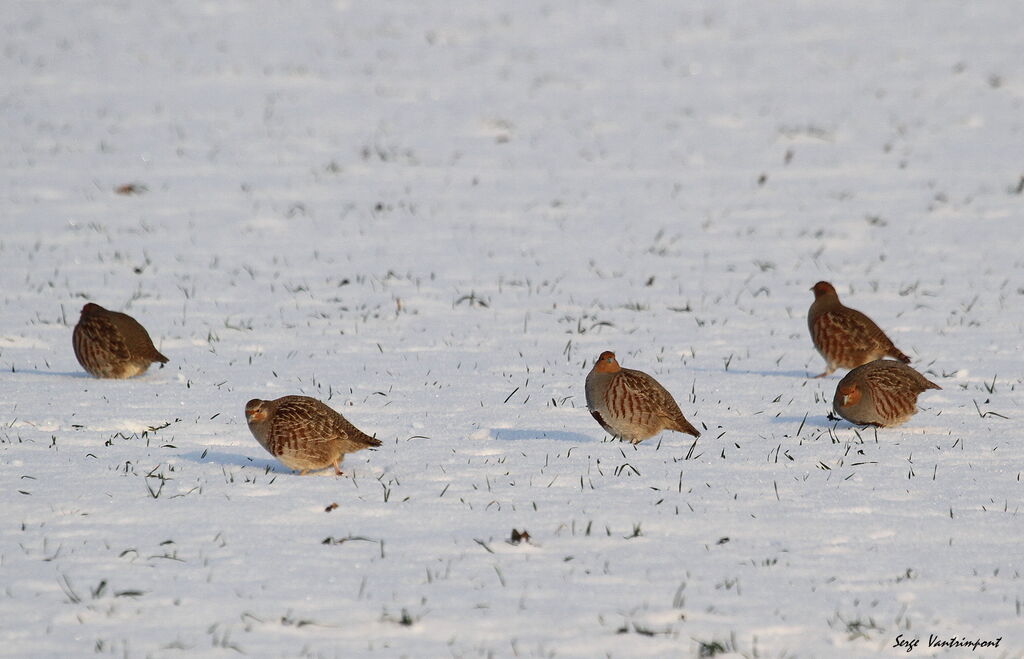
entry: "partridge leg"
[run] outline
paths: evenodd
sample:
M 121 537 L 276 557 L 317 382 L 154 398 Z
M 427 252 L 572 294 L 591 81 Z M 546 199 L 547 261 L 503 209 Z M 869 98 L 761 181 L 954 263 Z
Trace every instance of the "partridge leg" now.
M 826 377 L 832 374 L 837 368 L 837 366 L 831 363 L 827 363 L 826 370 L 822 373 L 813 378 L 821 378 Z

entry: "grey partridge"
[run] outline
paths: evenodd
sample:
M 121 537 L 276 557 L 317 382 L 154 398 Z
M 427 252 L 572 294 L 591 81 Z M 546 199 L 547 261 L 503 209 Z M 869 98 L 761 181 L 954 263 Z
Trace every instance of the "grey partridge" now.
M 635 444 L 653 436 L 663 430 L 672 430 L 699 437 L 700 433 L 684 416 L 672 395 L 651 376 L 643 372 L 620 367 L 613 352 L 606 351 L 601 354 L 587 377 L 585 386 L 587 405 L 593 417 L 611 435 Z
M 908 364 L 911 359 L 898 349 L 879 327 L 866 315 L 841 303 L 835 288 L 828 282 L 820 281 L 811 288 L 816 298 L 808 310 L 808 325 L 814 346 L 826 361 L 826 370 L 815 377 L 825 377 L 839 368 L 853 368 L 884 357 L 891 357 Z
M 299 471 L 303 475 L 312 470 L 319 470 L 333 465 L 337 475 L 342 475 L 340 464 L 346 454 L 370 447 L 380 446 L 381 442 L 357 429 L 340 414 L 322 402 L 311 397 L 291 395 L 272 400 L 252 399 L 246 405 L 245 412 L 249 428 L 257 441 L 286 467 Z
M 834 410 L 841 416 L 854 424 L 887 427 L 897 426 L 909 420 L 917 411 L 916 405 L 919 394 L 929 389 L 942 389 L 912 368 L 898 361 L 879 359 L 853 369 L 842 378 L 837 387 L 833 403 Z
M 156 349 L 146 329 L 128 314 L 108 310 L 92 302 L 83 305 L 79 321 L 73 331 L 73 347 L 77 360 L 88 373 L 99 378 L 127 378 L 143 374 L 153 362 L 165 363 L 170 360 Z

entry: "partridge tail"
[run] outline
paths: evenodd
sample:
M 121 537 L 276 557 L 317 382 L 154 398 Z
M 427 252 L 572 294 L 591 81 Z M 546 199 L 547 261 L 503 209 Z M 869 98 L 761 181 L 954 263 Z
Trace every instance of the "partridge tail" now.
M 902 352 L 894 346 L 886 353 L 886 355 L 892 357 L 906 364 L 908 364 L 911 362 L 911 358 Z
M 687 420 L 681 416 L 675 420 L 675 426 L 673 429 L 683 433 L 685 433 L 695 437 L 700 437 L 700 432 Z
M 154 349 L 152 359 L 160 363 L 166 363 L 170 360 L 168 358 L 158 351 Z
M 356 439 L 361 443 L 369 447 L 378 447 L 382 445 L 382 443 L 380 440 L 360 432 L 360 433 Z

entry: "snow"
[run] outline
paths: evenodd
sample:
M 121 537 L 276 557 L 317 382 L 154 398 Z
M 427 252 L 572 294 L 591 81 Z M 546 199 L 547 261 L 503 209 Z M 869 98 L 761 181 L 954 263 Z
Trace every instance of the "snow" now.
M 928 648 L 928 635 L 1001 641 L 970 656 L 1024 656 L 1021 495 L 1024 264 L 1020 154 L 1024 148 L 1024 29 L 1016 2 L 784 2 L 248 3 L 140 2 L 9 3 L 2 14 L 0 307 L 1 655 L 50 656 L 471 656 L 906 656 L 897 639 L 921 639 L 912 655 L 959 656 L 971 651 Z M 904 427 L 874 432 L 826 418 L 839 372 L 826 379 L 805 327 L 812 283 L 830 279 L 846 303 L 871 315 L 941 390 L 922 394 L 919 413 Z M 293 475 L 260 449 L 244 423 L 245 401 L 291 394 L 318 396 L 385 445 L 346 458 L 347 477 Z M 634 447 L 609 441 L 584 408 L 583 377 L 603 349 L 664 383 L 703 438 L 667 433 Z M 134 314 L 172 362 L 128 382 L 90 379 L 74 361 L 70 333 L 85 300 Z M 529 543 L 510 544 L 512 529 L 529 531 Z

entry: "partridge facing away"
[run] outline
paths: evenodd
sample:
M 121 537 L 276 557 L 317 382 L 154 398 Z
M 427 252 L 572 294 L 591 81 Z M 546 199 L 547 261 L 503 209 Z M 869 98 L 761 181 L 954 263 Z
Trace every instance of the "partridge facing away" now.
M 380 446 L 381 442 L 359 430 L 333 409 L 316 399 L 304 396 L 291 395 L 272 400 L 253 399 L 246 404 L 245 413 L 250 430 L 257 441 L 286 467 L 299 471 L 303 475 L 312 470 L 319 470 L 333 465 L 337 475 L 342 475 L 340 464 L 346 454 L 370 447 Z
M 917 411 L 916 405 L 919 394 L 929 389 L 942 389 L 912 368 L 898 361 L 879 359 L 853 369 L 838 383 L 833 403 L 834 410 L 841 416 L 854 424 L 887 427 L 897 426 L 909 420 Z
M 700 437 L 699 431 L 685 419 L 678 405 L 669 392 L 651 376 L 641 371 L 621 368 L 613 352 L 605 351 L 599 357 L 586 379 L 585 389 L 588 408 L 595 419 L 609 434 L 635 444 L 653 436 L 663 430 L 672 430 Z
M 153 362 L 165 363 L 170 361 L 156 349 L 146 329 L 128 314 L 108 310 L 90 301 L 82 308 L 80 318 L 73 332 L 73 347 L 77 360 L 88 373 L 99 378 L 127 378 L 143 374 Z
M 904 363 L 910 363 L 910 358 L 898 349 L 879 327 L 866 315 L 841 303 L 833 285 L 824 281 L 820 281 L 811 288 L 816 298 L 808 310 L 808 324 L 813 343 L 826 362 L 826 370 L 815 377 L 825 377 L 839 368 L 853 368 L 884 357 L 892 357 Z

